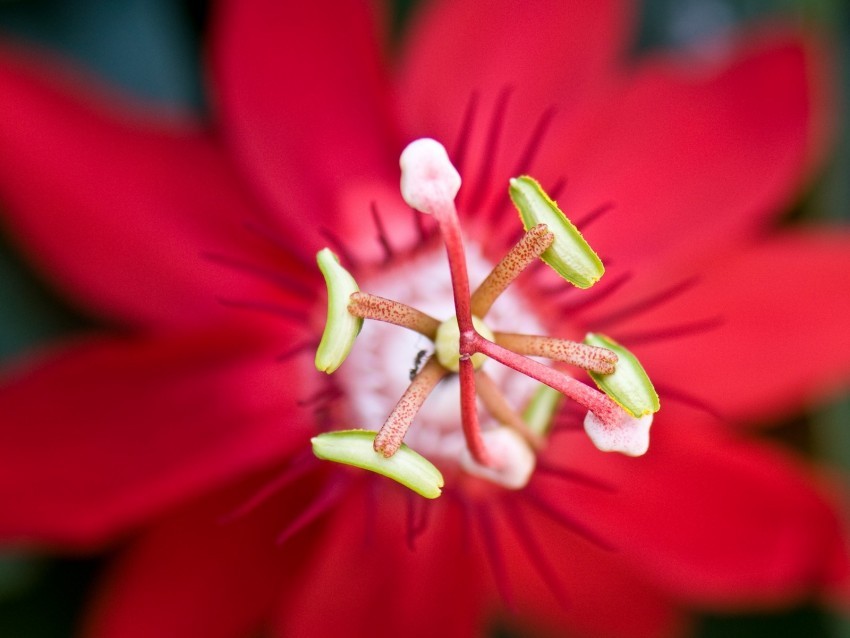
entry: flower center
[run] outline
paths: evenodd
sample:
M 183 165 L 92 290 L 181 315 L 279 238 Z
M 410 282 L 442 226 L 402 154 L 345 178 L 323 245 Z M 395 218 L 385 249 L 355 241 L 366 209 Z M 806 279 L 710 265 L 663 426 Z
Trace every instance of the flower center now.
M 476 279 L 484 279 L 473 289 L 469 283 L 473 253 L 465 248 L 454 200 L 462 181 L 441 144 L 428 138 L 412 142 L 400 156 L 402 198 L 414 209 L 434 217 L 445 245 L 449 284 L 438 284 L 433 257 L 428 264 L 395 268 L 387 281 L 371 281 L 371 292 L 364 292 L 328 249 L 319 252 L 318 262 L 329 288 L 328 320 L 316 356 L 316 368 L 331 374 L 346 360 L 366 318 L 404 328 L 433 344 L 433 349 L 415 344 L 414 364 L 407 376 L 411 380 L 373 438 L 367 430 L 338 431 L 313 438 L 314 453 L 321 458 L 370 469 L 394 479 L 429 498 L 438 497 L 444 480 L 438 469 L 420 453 L 427 447 L 432 455 L 456 460 L 467 472 L 514 490 L 525 486 L 535 468 L 536 451 L 543 447 L 555 403 L 538 391 L 528 405 L 515 405 L 500 383 L 481 367 L 488 357 L 567 396 L 588 410 L 585 430 L 599 449 L 637 455 L 646 451 L 652 414 L 659 409 L 658 398 L 642 367 L 631 353 L 603 335 L 587 334 L 584 344 L 535 334 L 492 331 L 483 321 L 496 328 L 499 321 L 489 313 L 517 276 L 539 257 L 570 283 L 580 288 L 591 288 L 605 273 L 601 260 L 535 180 L 524 176 L 511 179 L 509 192 L 527 232 L 492 269 L 475 265 Z M 405 376 L 391 361 L 410 361 L 410 349 L 379 333 L 368 340 L 373 359 L 348 377 L 352 393 L 364 406 L 383 404 L 371 397 L 388 397 L 388 387 Z M 424 403 L 438 386 L 452 391 L 451 379 L 457 379 L 458 401 L 450 409 L 433 399 L 431 426 L 422 428 Z M 601 391 L 595 389 L 529 356 L 539 356 L 586 369 Z M 455 315 L 442 322 L 420 308 L 432 299 L 441 305 L 450 299 Z M 418 452 L 403 444 L 415 420 L 422 435 Z M 516 316 L 534 316 L 521 304 L 510 313 L 516 330 Z M 479 401 L 490 416 L 479 420 Z M 375 294 L 385 283 L 389 297 Z
M 352 412 L 352 426 L 378 430 L 425 361 L 439 347 L 440 337 L 438 329 L 437 346 L 421 334 L 382 322 L 366 322 L 353 350 L 338 373 Z M 389 270 L 364 280 L 362 288 L 384 298 L 396 300 L 439 318 L 452 315 L 454 310 L 450 274 L 441 250 L 437 247 L 429 251 L 416 254 Z M 447 468 L 461 465 L 465 445 L 460 426 L 459 384 L 457 375 L 450 375 L 435 387 L 416 416 L 415 425 L 406 433 L 405 442 L 420 453 Z M 513 289 L 502 295 L 487 315 L 486 331 L 520 331 L 536 334 L 545 331 L 532 306 Z M 504 366 L 491 362 L 482 366 L 511 405 L 526 406 L 538 384 Z M 467 261 L 471 283 L 478 285 L 494 267 L 476 243 L 467 245 Z M 440 326 L 454 326 L 454 373 L 459 364 L 457 322 L 453 318 L 443 322 Z M 488 413 L 482 411 L 481 428 L 486 431 L 499 427 L 500 423 Z M 483 355 L 473 355 L 473 359 L 486 360 Z

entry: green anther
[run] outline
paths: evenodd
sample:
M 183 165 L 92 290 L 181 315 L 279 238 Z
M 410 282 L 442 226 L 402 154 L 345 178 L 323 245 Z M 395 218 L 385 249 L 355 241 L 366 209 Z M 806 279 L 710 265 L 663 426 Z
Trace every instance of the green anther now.
M 525 229 L 528 230 L 541 223 L 545 224 L 555 237 L 553 244 L 540 257 L 566 280 L 583 289 L 589 288 L 599 280 L 604 273 L 604 266 L 599 258 L 577 229 L 543 190 L 537 181 L 527 175 L 510 179 L 509 194 L 518 210 Z
M 632 353 L 611 339 L 601 334 L 588 333 L 584 339 L 585 344 L 606 348 L 612 351 L 618 355 L 615 372 L 611 374 L 601 374 L 589 372 L 598 387 L 632 416 L 639 417 L 657 412 L 660 408 L 660 401 L 651 381 L 640 363 Z
M 326 282 L 328 293 L 328 309 L 326 325 L 315 358 L 315 365 L 318 370 L 331 374 L 340 366 L 348 355 L 362 326 L 363 319 L 350 314 L 347 309 L 351 295 L 360 290 L 351 274 L 341 266 L 337 257 L 330 249 L 325 248 L 317 253 L 317 262 Z
M 311 439 L 314 455 L 321 459 L 358 467 L 380 474 L 398 482 L 426 498 L 434 499 L 440 496 L 444 481 L 442 474 L 431 462 L 403 443 L 399 449 L 393 456 L 387 458 L 373 449 L 376 432 L 368 430 L 347 430 L 324 433 Z
M 544 437 L 548 432 L 551 426 L 553 418 L 563 398 L 562 394 L 556 390 L 543 384 L 540 384 L 531 399 L 523 413 L 522 417 L 527 426 L 533 433 Z

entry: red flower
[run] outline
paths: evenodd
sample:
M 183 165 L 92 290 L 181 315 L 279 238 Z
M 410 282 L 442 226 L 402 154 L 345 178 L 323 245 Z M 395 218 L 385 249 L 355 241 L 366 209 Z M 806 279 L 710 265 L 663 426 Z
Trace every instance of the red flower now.
M 809 471 L 780 451 L 744 440 L 709 413 L 711 405 L 733 424 L 785 415 L 834 388 L 850 371 L 850 299 L 845 295 L 850 243 L 846 230 L 773 229 L 773 217 L 801 186 L 824 150 L 826 88 L 818 48 L 793 33 L 766 30 L 685 59 L 660 55 L 625 65 L 623 48 L 632 20 L 631 2 L 551 2 L 534 11 L 515 3 L 439 2 L 422 14 L 405 40 L 398 68 L 387 71 L 372 16 L 354 0 L 320 8 L 310 3 L 234 0 L 218 7 L 213 36 L 213 75 L 219 125 L 142 115 L 82 80 L 7 50 L 0 65 L 0 183 L 7 225 L 56 287 L 116 328 L 85 336 L 20 364 L 0 392 L 0 531 L 9 540 L 92 549 L 141 528 L 101 591 L 89 628 L 95 636 L 244 636 L 266 623 L 274 635 L 475 635 L 505 600 L 529 623 L 598 635 L 658 635 L 684 626 L 684 606 L 776 605 L 848 584 L 847 540 L 827 495 L 814 488 Z M 365 409 L 345 377 L 330 394 L 300 347 L 316 339 L 324 310 L 313 254 L 330 240 L 349 250 L 361 285 L 395 276 L 402 289 L 418 284 L 410 256 L 429 254 L 398 194 L 398 156 L 406 141 L 423 134 L 445 141 L 466 181 L 459 205 L 470 241 L 490 261 L 499 257 L 518 227 L 514 214 L 502 205 L 508 176 L 527 170 L 549 188 L 570 176 L 559 202 L 577 218 L 611 200 L 617 207 L 588 226 L 586 237 L 614 265 L 598 291 L 553 296 L 538 283 L 523 281 L 524 307 L 557 334 L 603 328 L 638 352 L 663 396 L 650 453 L 639 459 L 605 456 L 569 430 L 553 436 L 528 487 L 512 492 L 459 474 L 442 499 L 424 506 L 393 484 L 311 461 L 308 438 L 320 428 L 343 425 Z M 272 479 L 281 486 L 275 495 L 226 525 L 220 520 Z M 277 311 L 277 318 L 233 308 L 234 304 Z M 415 350 L 387 363 L 411 367 Z M 377 209 L 383 246 L 368 210 Z

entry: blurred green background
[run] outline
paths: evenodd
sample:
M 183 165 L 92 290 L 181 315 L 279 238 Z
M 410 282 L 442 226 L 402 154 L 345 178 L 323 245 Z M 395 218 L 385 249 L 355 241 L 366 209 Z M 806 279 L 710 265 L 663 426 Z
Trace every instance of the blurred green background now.
M 205 0 L 0 0 L 0 30 L 55 49 L 91 68 L 111 82 L 147 100 L 204 110 L 200 57 L 208 9 Z M 687 46 L 690 41 L 769 15 L 817 26 L 833 41 L 839 61 L 843 114 L 850 115 L 846 99 L 850 92 L 850 3 L 846 0 L 645 0 L 638 48 Z M 68 558 L 8 552 L 0 553 L 0 638 L 63 638 L 71 635 L 92 584 L 108 556 Z M 26 266 L 4 237 L 0 236 L 0 358 L 4 359 L 89 324 L 90 320 L 55 297 Z M 698 635 L 705 637 L 744 637 L 793 636 L 850 638 L 850 622 L 811 605 L 777 615 L 702 616 Z M 850 400 L 845 398 L 785 425 L 770 436 L 778 436 L 804 453 L 850 470 Z M 787 224 L 813 220 L 834 222 L 850 219 L 850 139 L 845 126 L 829 167 L 788 213 Z M 406 0 L 396 3 L 396 26 L 399 30 L 416 2 Z M 516 635 L 497 627 L 493 634 L 505 638 Z

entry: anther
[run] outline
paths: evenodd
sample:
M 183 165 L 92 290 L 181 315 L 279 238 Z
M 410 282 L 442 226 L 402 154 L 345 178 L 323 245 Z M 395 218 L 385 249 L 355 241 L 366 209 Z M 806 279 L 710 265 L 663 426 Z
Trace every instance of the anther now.
M 603 276 L 605 269 L 602 262 L 577 229 L 545 192 L 537 181 L 527 176 L 521 176 L 510 180 L 509 192 L 526 229 L 544 222 L 555 236 L 552 246 L 542 255 L 542 259 L 565 279 L 580 288 L 585 289 L 595 284 Z
M 356 281 L 340 264 L 338 258 L 326 247 L 317 254 L 317 262 L 326 282 L 328 293 L 328 308 L 325 329 L 315 357 L 315 365 L 318 370 L 331 374 L 341 365 L 349 353 L 362 326 L 362 319 L 351 315 L 347 310 L 348 300 L 352 294 L 359 291 Z

